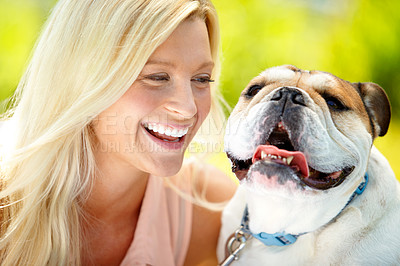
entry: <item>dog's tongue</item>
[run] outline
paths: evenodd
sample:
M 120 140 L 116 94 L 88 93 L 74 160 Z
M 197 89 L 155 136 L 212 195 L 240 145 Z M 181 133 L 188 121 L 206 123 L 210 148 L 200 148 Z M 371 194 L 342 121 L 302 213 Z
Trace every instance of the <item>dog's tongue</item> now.
M 252 161 L 253 163 L 257 161 L 262 159 L 262 152 L 264 152 L 269 160 L 273 160 L 285 164 L 283 158 L 286 158 L 286 161 L 291 163 L 285 165 L 295 168 L 305 177 L 309 177 L 309 170 L 307 162 L 305 156 L 302 152 L 298 151 L 289 151 L 277 148 L 276 146 L 268 145 L 261 145 L 257 147 L 257 148 L 253 156 Z M 279 160 L 278 156 L 281 158 Z

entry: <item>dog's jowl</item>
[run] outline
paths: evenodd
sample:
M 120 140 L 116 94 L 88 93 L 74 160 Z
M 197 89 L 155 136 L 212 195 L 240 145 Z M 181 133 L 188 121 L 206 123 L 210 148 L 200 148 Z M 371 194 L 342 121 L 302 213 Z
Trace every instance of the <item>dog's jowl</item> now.
M 218 255 L 221 262 L 227 258 L 226 265 L 233 261 L 233 265 L 400 265 L 400 186 L 388 162 L 373 145 L 373 139 L 385 135 L 388 129 L 391 115 L 389 100 L 381 87 L 373 83 L 351 83 L 328 73 L 317 71 L 304 71 L 292 66 L 281 66 L 266 70 L 252 80 L 244 90 L 228 121 L 225 139 L 225 150 L 232 163 L 232 168 L 240 182 L 239 189 L 224 211 L 218 249 Z

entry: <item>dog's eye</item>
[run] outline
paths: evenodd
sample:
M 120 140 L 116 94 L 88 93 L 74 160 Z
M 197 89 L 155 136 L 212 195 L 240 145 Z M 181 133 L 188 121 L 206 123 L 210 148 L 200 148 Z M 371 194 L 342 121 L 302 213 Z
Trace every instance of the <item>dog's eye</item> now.
M 250 98 L 255 96 L 263 87 L 262 85 L 256 84 L 257 85 L 252 85 L 247 91 L 245 95 Z
M 326 97 L 325 100 L 329 108 L 333 110 L 340 111 L 346 110 L 348 109 L 341 101 L 334 97 L 330 96 L 328 97 Z

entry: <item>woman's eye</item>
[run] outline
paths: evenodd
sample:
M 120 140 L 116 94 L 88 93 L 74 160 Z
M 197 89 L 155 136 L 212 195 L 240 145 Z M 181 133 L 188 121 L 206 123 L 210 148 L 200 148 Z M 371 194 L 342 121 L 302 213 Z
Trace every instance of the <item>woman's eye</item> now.
M 145 76 L 145 80 L 146 79 L 153 81 L 169 81 L 170 79 L 169 75 L 164 73 L 160 74 L 153 74 Z
M 203 84 L 207 84 L 215 81 L 213 80 L 208 76 L 201 76 L 199 77 L 192 78 L 191 82 L 192 81 L 197 82 Z

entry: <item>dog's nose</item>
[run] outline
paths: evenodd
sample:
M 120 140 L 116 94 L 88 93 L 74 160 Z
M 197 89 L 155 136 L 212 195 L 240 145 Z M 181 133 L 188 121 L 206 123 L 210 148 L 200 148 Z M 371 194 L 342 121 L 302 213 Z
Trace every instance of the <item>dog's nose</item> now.
M 284 87 L 279 90 L 275 92 L 271 99 L 273 101 L 289 100 L 293 102 L 295 104 L 306 106 L 306 104 L 303 95 L 299 90 L 295 88 Z

